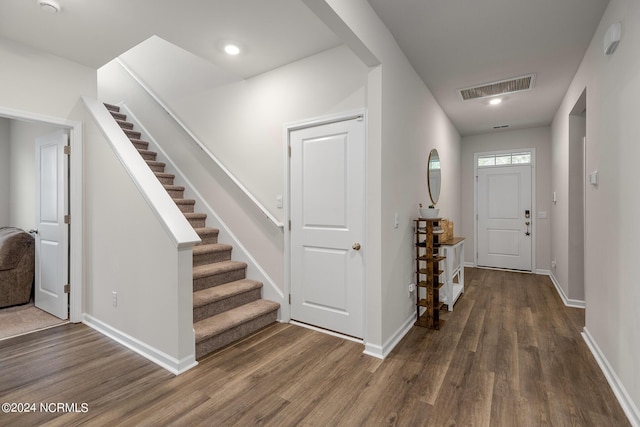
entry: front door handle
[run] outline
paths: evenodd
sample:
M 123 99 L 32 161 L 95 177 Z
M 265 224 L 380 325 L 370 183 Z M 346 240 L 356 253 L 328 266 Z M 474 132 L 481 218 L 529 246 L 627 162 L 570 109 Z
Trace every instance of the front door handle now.
M 357 250 L 355 251 L 359 251 L 361 248 L 361 247 L 360 243 L 355 243 L 352 245 L 352 249 Z
M 31 234 L 38 234 L 38 229 L 30 229 L 29 232 Z

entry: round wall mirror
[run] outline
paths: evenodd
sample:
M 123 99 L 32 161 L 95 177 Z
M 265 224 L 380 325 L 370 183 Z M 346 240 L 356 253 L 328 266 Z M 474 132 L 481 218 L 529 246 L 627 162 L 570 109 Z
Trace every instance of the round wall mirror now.
M 436 149 L 432 149 L 429 155 L 428 164 L 428 186 L 430 198 L 433 205 L 435 206 L 439 199 L 441 184 L 441 165 L 438 153 Z

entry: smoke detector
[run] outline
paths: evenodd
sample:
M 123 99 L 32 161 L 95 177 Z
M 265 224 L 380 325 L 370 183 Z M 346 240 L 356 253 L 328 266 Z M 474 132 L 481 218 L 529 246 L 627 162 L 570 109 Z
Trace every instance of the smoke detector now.
M 533 88 L 535 79 L 535 74 L 530 74 L 528 75 L 498 81 L 470 87 L 458 90 L 459 93 L 463 101 L 484 98 L 529 90 Z
M 52 0 L 38 0 L 37 2 L 41 9 L 42 10 L 48 13 L 53 14 L 58 13 L 60 10 L 60 5 L 56 2 Z

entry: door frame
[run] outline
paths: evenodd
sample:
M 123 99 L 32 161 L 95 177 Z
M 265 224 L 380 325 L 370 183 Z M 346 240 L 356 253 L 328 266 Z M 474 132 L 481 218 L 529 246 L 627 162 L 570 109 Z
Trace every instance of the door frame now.
M 83 126 L 82 122 L 25 111 L 0 106 L 0 117 L 17 120 L 47 124 L 66 130 L 69 134 L 69 144 L 71 151 L 69 162 L 70 173 L 69 184 L 69 213 L 71 217 L 69 244 L 71 249 L 69 255 L 69 277 L 70 281 L 69 316 L 70 323 L 78 323 L 82 321 L 82 309 L 84 278 L 83 237 L 84 220 L 83 213 L 84 200 L 83 173 Z
M 478 157 L 486 155 L 497 155 L 511 153 L 524 152 L 528 151 L 531 152 L 531 242 L 532 246 L 531 251 L 531 273 L 537 273 L 536 262 L 536 247 L 537 221 L 536 198 L 536 152 L 535 148 L 512 148 L 514 149 L 479 152 L 474 153 L 474 218 L 473 222 L 474 226 L 474 266 L 478 266 L 478 241 L 479 237 L 478 222 Z M 512 165 L 506 165 L 503 167 L 509 167 Z
M 283 199 L 284 221 L 284 284 L 285 304 L 281 308 L 282 322 L 291 322 L 291 307 L 290 303 L 291 281 L 291 243 L 290 228 L 291 214 L 290 210 L 291 184 L 291 160 L 290 153 L 291 133 L 298 130 L 344 121 L 359 119 L 363 120 L 363 125 L 365 129 L 364 154 L 364 182 L 366 183 L 368 167 L 366 160 L 367 156 L 367 145 L 366 140 L 367 130 L 367 118 L 365 109 L 360 109 L 347 112 L 318 117 L 290 123 L 284 125 L 284 134 L 285 146 L 283 151 L 285 170 L 285 193 Z M 363 340 L 356 340 L 358 342 L 367 342 L 366 290 L 367 238 L 367 217 L 366 213 L 367 199 L 365 190 L 364 197 L 363 227 L 364 231 L 362 242 L 365 249 L 363 253 L 363 275 L 364 281 L 362 303 L 364 307 L 363 314 Z M 325 333 L 351 340 L 355 339 L 351 337 L 334 332 L 306 325 L 302 325 Z

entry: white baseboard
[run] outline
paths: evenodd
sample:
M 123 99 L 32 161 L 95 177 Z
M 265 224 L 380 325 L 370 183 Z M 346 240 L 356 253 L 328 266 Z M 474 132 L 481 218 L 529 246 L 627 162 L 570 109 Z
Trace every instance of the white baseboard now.
M 584 300 L 579 300 L 569 299 L 562 288 L 557 280 L 551 271 L 549 271 L 548 274 L 550 278 L 562 300 L 565 306 L 576 308 L 585 308 L 586 304 Z
M 385 359 L 414 325 L 415 320 L 415 316 L 413 313 L 394 334 L 381 346 L 368 343 L 365 343 L 365 349 L 364 354 L 381 359 Z
M 630 423 L 634 427 L 640 427 L 640 411 L 631 398 L 620 380 L 606 358 L 589 332 L 585 326 L 582 333 L 582 336 L 606 378 L 615 395 Z
M 473 262 L 469 262 L 465 261 L 464 264 L 465 267 L 472 267 L 470 268 L 476 267 L 474 263 Z
M 195 354 L 190 355 L 181 360 L 179 360 L 133 337 L 120 331 L 101 321 L 85 313 L 83 316 L 83 323 L 95 330 L 110 338 L 174 374 L 178 375 L 196 366 L 198 363 L 195 359 Z

